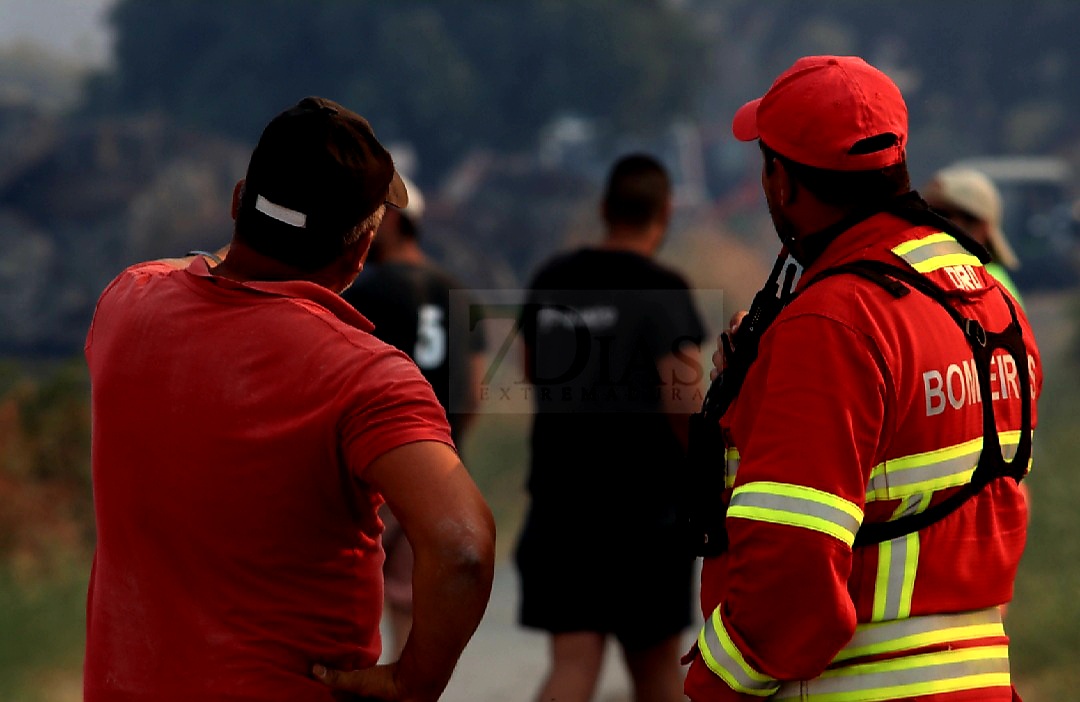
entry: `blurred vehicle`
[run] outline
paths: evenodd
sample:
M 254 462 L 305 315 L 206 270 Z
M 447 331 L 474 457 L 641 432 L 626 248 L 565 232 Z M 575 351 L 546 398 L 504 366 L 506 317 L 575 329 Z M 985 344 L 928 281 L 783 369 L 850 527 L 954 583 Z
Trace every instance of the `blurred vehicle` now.
M 978 169 L 992 179 L 1001 192 L 1004 212 L 1002 228 L 1020 261 L 1020 267 L 1011 274 L 1017 286 L 1022 290 L 1053 289 L 1073 287 L 1080 283 L 1080 222 L 1078 218 L 1077 177 L 1069 162 L 1062 158 L 1038 156 L 985 156 L 965 159 L 954 164 Z

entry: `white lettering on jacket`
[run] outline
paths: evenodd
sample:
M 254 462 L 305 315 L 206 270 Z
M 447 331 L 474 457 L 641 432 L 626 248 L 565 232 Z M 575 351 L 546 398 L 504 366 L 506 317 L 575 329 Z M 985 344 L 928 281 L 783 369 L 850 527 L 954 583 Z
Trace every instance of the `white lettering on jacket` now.
M 926 417 L 939 415 L 949 408 L 958 410 L 967 405 L 978 404 L 981 400 L 981 388 L 979 384 L 976 365 L 973 358 L 959 363 L 950 364 L 943 369 L 932 369 L 922 372 Z M 1002 351 L 990 357 L 990 385 L 992 401 L 1005 400 L 1018 397 L 1020 392 L 1016 363 L 1012 356 Z M 1028 360 L 1029 377 L 1033 379 L 1031 385 L 1031 392 L 1033 399 L 1035 394 L 1035 359 L 1029 355 Z
M 973 267 L 969 265 L 960 265 L 956 266 L 947 266 L 943 269 L 954 284 L 958 289 L 971 291 L 981 289 L 983 285 Z

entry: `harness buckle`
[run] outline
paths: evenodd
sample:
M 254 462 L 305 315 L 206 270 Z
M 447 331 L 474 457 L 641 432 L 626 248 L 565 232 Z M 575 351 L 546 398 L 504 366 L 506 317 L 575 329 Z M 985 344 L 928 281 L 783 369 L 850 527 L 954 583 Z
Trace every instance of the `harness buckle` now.
M 985 348 L 987 343 L 987 333 L 980 323 L 974 319 L 964 319 L 964 332 L 966 336 L 980 347 Z

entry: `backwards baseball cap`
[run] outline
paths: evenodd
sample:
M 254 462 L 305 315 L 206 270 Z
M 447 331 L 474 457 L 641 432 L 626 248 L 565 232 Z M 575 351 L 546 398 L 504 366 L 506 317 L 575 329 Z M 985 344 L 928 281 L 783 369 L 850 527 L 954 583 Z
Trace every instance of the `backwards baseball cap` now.
M 379 142 L 366 119 L 337 103 L 321 97 L 305 97 L 295 105 L 276 116 L 265 128 L 250 158 L 240 209 L 242 217 L 261 218 L 255 238 L 273 247 L 271 240 L 294 240 L 301 237 L 316 250 L 333 251 L 334 244 L 385 203 L 403 209 L 409 202 L 407 190 L 396 170 L 390 154 Z
M 808 56 L 799 59 L 776 79 L 765 95 L 742 106 L 735 114 L 732 126 L 734 136 L 741 141 L 760 140 L 772 150 L 796 162 L 817 168 L 840 171 L 877 170 L 904 161 L 908 130 L 908 116 L 906 104 L 896 84 L 881 71 L 855 56 Z
M 984 223 L 987 230 L 987 247 L 994 259 L 1006 268 L 1015 269 L 1019 267 L 1019 260 L 1001 228 L 1003 208 L 1000 192 L 989 177 L 979 170 L 963 166 L 950 166 L 937 171 L 920 193 L 929 205 L 937 209 L 958 211 Z

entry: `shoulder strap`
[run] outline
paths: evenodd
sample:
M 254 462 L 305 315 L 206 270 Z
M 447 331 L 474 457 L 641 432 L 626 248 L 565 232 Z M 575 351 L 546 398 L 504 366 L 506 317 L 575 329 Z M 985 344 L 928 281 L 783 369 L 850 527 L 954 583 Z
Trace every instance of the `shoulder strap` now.
M 848 273 L 858 275 L 879 285 L 896 298 L 904 297 L 913 288 L 937 302 L 959 326 L 972 351 L 978 375 L 983 413 L 983 447 L 970 481 L 947 498 L 919 513 L 904 516 L 888 522 L 864 524 L 857 534 L 853 545 L 858 546 L 883 542 L 923 529 L 945 518 L 996 478 L 1009 477 L 1018 482 L 1025 476 L 1031 455 L 1032 428 L 1031 423 L 1031 387 L 1026 346 L 1014 306 L 1007 296 L 1003 296 L 1011 315 L 1011 322 L 1001 332 L 987 332 L 976 319 L 965 317 L 953 306 L 945 292 L 925 276 L 913 270 L 879 261 L 863 260 L 840 265 L 824 271 L 809 281 L 800 292 L 827 277 Z M 991 380 L 991 358 L 997 350 L 1002 350 L 1014 358 L 1021 397 L 1021 433 L 1016 452 L 1011 460 L 1006 460 L 1002 454 L 993 407 Z

